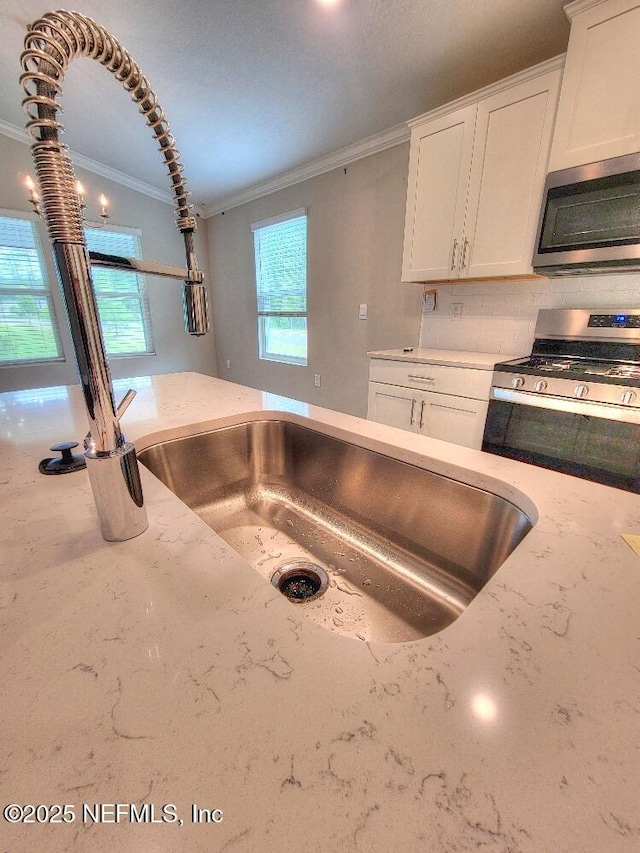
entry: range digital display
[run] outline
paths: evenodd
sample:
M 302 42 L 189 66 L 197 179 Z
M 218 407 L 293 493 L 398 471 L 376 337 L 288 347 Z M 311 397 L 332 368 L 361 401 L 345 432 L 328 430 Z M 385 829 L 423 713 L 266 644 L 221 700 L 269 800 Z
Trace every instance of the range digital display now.
M 607 328 L 640 328 L 640 314 L 629 314 L 619 313 L 621 314 L 590 315 L 588 323 L 588 327 Z

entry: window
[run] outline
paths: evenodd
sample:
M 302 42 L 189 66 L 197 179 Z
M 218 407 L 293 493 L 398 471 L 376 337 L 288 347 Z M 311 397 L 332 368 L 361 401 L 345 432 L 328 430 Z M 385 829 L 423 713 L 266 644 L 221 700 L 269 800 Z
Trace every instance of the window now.
M 92 275 L 106 352 L 110 356 L 121 356 L 154 353 L 148 302 L 143 277 L 132 272 L 93 267 Z M 86 228 L 85 234 L 88 250 L 107 254 L 137 258 L 141 257 L 139 233 L 131 229 L 102 230 Z
M 50 291 L 45 272 L 42 253 L 35 222 L 29 219 L 0 215 L 0 365 L 19 365 L 45 361 L 62 360 L 62 350 Z
M 254 240 L 257 298 L 259 357 L 263 359 L 300 365 L 307 365 L 307 219 L 306 210 L 300 210 L 252 225 Z

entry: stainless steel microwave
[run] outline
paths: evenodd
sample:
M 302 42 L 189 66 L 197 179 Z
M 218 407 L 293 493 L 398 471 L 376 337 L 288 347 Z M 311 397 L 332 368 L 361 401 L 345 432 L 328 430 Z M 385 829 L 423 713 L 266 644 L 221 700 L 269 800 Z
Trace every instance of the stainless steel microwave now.
M 640 153 L 550 173 L 546 180 L 533 264 L 535 272 L 548 276 L 568 275 L 640 270 Z

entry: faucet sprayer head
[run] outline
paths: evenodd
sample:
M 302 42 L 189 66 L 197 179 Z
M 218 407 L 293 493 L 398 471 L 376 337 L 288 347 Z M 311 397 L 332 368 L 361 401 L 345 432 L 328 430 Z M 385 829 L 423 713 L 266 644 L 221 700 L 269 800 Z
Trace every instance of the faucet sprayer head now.
M 183 289 L 183 297 L 184 323 L 185 331 L 192 335 L 198 336 L 206 334 L 209 329 L 207 295 L 205 286 L 201 283 L 185 282 Z

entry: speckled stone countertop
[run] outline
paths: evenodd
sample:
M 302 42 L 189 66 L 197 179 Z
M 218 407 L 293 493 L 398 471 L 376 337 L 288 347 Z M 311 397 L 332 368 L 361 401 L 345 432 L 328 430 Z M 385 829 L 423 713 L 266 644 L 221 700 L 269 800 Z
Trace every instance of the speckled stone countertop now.
M 492 370 L 497 363 L 513 360 L 518 356 L 501 353 L 491 353 L 447 350 L 415 347 L 410 348 L 375 351 L 371 351 L 366 354 L 371 358 L 433 364 L 447 366 L 477 369 Z
M 188 424 L 282 410 L 324 425 L 333 434 L 357 433 L 357 441 L 433 470 L 501 491 L 539 518 L 534 528 L 457 621 L 435 636 L 405 644 L 364 643 L 328 631 L 306 619 L 146 470 L 141 471 L 151 527 L 137 539 L 109 544 L 100 537 L 86 473 L 43 478 L 36 467 L 52 442 L 84 436 L 86 425 L 79 387 L 0 394 L 2 474 L 0 678 L 1 694 L 0 802 L 7 804 L 67 804 L 66 822 L 13 824 L 0 817 L 0 850 L 7 853 L 43 851 L 230 851 L 234 853 L 303 853 L 307 851 L 561 853 L 640 850 L 640 561 L 620 534 L 640 532 L 640 497 L 191 373 L 132 381 L 140 393 L 124 417 L 124 432 L 142 448 L 153 433 L 185 432 Z M 116 823 L 117 804 L 132 804 L 146 822 L 132 823 L 130 809 Z M 192 822 L 192 804 L 219 821 Z

